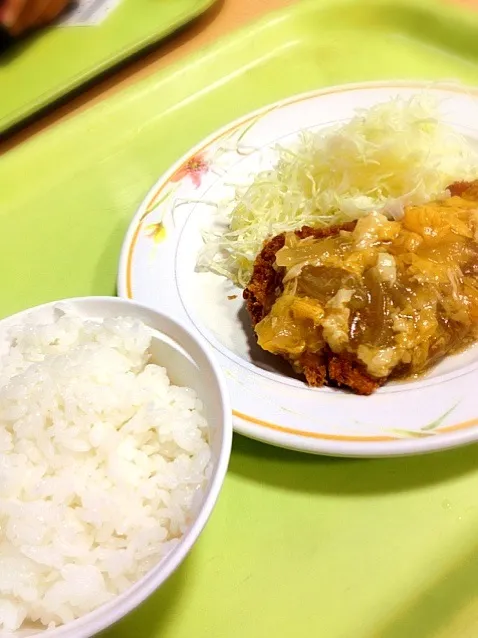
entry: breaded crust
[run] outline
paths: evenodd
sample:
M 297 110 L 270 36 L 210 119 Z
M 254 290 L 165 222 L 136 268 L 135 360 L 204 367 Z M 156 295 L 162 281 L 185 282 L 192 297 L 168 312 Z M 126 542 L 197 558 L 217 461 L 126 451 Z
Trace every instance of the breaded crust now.
M 381 382 L 367 374 L 361 365 L 349 358 L 338 355 L 327 349 L 318 353 L 306 351 L 301 356 L 298 362 L 302 372 L 309 386 L 318 387 L 325 385 L 330 385 L 350 388 L 354 392 L 358 394 L 369 395 L 380 386 Z M 265 242 L 262 250 L 255 260 L 252 278 L 243 294 L 253 326 L 260 322 L 270 311 L 272 306 L 283 290 L 282 280 L 284 274 L 283 269 L 276 269 L 274 265 L 277 252 L 284 246 L 286 234 L 282 233 Z M 305 226 L 295 232 L 296 236 L 302 239 L 309 237 L 320 239 L 336 235 L 342 231 L 352 231 L 355 227 L 356 222 L 351 222 L 342 225 L 325 228 L 314 228 Z
M 275 301 L 283 290 L 282 281 L 284 273 L 274 267 L 276 253 L 284 246 L 286 233 L 282 233 L 265 242 L 262 250 L 256 258 L 251 279 L 243 294 L 247 309 L 251 317 L 254 326 L 269 313 Z M 294 233 L 300 240 L 309 237 L 320 239 L 336 235 L 341 231 L 351 231 L 355 228 L 356 222 L 350 222 L 342 225 L 325 228 L 315 228 L 306 225 Z
M 452 196 L 458 196 L 464 199 L 478 202 L 478 180 L 470 182 L 460 181 L 462 182 L 456 182 L 450 185 L 447 190 L 449 190 Z

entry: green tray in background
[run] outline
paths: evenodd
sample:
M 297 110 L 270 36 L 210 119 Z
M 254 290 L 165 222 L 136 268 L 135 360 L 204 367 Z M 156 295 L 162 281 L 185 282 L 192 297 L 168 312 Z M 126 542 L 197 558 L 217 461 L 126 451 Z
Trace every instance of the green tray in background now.
M 102 23 L 95 26 L 52 26 L 24 39 L 0 56 L 0 134 L 99 74 L 154 43 L 164 38 L 205 11 L 216 0 L 122 0 L 120 4 Z
M 422 457 L 384 460 L 350 460 L 315 457 L 283 451 L 235 436 L 230 468 L 219 503 L 203 536 L 186 561 L 168 583 L 135 612 L 104 634 L 105 638 L 421 638 L 477 638 L 478 629 L 478 446 Z M 478 84 L 478 17 L 471 12 L 423 0 L 410 5 L 394 0 L 318 0 L 291 7 L 144 81 L 41 134 L 0 158 L 0 270 L 2 277 L 0 316 L 56 297 L 114 293 L 117 264 L 123 236 L 134 211 L 155 179 L 189 148 L 218 127 L 251 110 L 299 91 L 350 81 L 408 78 L 457 79 Z

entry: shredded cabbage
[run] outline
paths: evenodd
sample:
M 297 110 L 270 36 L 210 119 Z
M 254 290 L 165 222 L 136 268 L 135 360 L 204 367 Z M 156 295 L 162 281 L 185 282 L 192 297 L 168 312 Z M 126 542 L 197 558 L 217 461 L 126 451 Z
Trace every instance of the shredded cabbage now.
M 266 239 L 281 232 L 293 230 L 305 225 L 331 225 L 357 219 L 373 211 L 379 211 L 392 218 L 400 218 L 406 205 L 423 203 L 449 196 L 445 188 L 454 181 L 473 179 L 478 176 L 478 156 L 463 136 L 441 121 L 437 102 L 428 95 L 419 95 L 409 99 L 397 98 L 365 110 L 358 110 L 351 121 L 314 132 L 303 132 L 294 148 L 277 148 L 278 160 L 274 167 L 256 175 L 250 186 L 236 187 L 233 205 L 225 203 L 218 211 L 224 225 L 221 230 L 215 229 L 204 233 L 205 247 L 198 260 L 198 268 L 225 276 L 241 287 L 245 287 L 250 280 L 254 260 Z

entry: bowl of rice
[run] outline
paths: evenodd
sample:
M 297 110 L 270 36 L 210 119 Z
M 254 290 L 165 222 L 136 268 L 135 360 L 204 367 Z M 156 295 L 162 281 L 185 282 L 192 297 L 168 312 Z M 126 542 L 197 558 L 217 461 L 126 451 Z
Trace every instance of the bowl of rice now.
M 231 409 L 224 379 L 205 345 L 175 321 L 137 303 L 111 297 L 88 297 L 52 302 L 0 320 L 0 637 L 46 635 L 53 637 L 83 638 L 96 634 L 136 607 L 161 585 L 186 557 L 212 512 L 226 474 L 232 439 Z

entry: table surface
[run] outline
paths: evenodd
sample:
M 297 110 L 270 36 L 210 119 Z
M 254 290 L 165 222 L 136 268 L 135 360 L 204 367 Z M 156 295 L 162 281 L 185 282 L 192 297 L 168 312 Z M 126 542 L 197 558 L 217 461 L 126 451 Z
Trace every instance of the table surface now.
M 258 18 L 266 12 L 293 4 L 299 0 L 218 0 L 205 14 L 152 50 L 133 61 L 128 62 L 119 69 L 110 73 L 60 106 L 54 107 L 48 113 L 34 120 L 26 126 L 19 129 L 0 144 L 0 154 L 14 147 L 45 129 L 54 126 L 59 122 L 103 99 L 109 95 L 141 79 L 214 42 L 222 36 L 233 31 L 239 27 Z
M 214 42 L 219 38 L 271 11 L 294 4 L 301 0 L 216 0 L 216 2 L 206 13 L 147 53 L 132 61 L 127 62 L 118 69 L 95 81 L 93 85 L 79 92 L 77 96 L 69 99 L 60 106 L 53 107 L 45 114 L 31 121 L 0 142 L 0 155 L 33 136 L 129 85 Z M 471 6 L 478 6 L 478 0 L 450 0 Z

